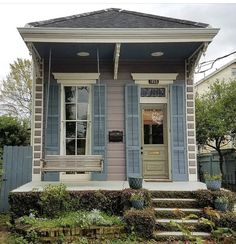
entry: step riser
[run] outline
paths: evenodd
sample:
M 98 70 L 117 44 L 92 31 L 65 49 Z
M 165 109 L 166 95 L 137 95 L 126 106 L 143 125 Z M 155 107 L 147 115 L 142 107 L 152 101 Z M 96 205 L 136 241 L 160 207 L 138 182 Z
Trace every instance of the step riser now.
M 154 207 L 163 208 L 167 207 L 165 208 L 198 208 L 199 206 L 198 207 L 198 202 L 194 201 L 185 202 L 173 201 L 161 201 L 157 200 L 159 201 L 152 201 L 152 206 Z
M 185 224 L 180 224 L 185 227 L 189 230 L 191 231 L 204 232 L 210 232 L 211 230 L 210 226 L 202 224 L 196 223 L 198 224 L 193 224 L 183 223 Z M 177 227 L 171 226 L 167 223 L 157 223 L 156 226 L 156 230 L 159 231 L 180 231 Z
M 160 218 L 169 219 L 177 219 L 184 218 L 191 214 L 194 214 L 198 216 L 199 217 L 204 217 L 204 213 L 202 212 L 187 212 L 182 214 L 184 215 L 177 215 L 173 212 L 169 211 L 156 211 L 155 214 L 156 218 L 162 219 Z
M 179 192 L 173 191 L 151 191 L 151 197 L 154 198 L 188 198 L 192 199 L 190 198 L 195 198 L 195 194 L 194 192 L 190 192 L 186 191 L 187 192 L 181 191 L 177 191 Z
M 154 236 L 154 239 L 157 241 L 162 242 L 166 242 L 168 239 L 168 243 L 171 243 L 173 241 L 184 241 L 189 240 L 189 238 L 185 236 L 174 236 L 168 235 L 166 236 Z M 209 236 L 210 237 L 206 236 L 202 236 L 204 237 L 200 237 L 204 240 L 207 240 L 212 238 Z

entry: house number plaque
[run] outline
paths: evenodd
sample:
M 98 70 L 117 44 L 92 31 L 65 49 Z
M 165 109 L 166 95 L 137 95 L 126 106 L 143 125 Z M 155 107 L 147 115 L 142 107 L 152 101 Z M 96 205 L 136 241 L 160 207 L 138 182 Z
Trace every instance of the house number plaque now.
M 159 80 L 148 80 L 149 84 L 153 84 L 151 85 L 155 84 L 159 84 Z

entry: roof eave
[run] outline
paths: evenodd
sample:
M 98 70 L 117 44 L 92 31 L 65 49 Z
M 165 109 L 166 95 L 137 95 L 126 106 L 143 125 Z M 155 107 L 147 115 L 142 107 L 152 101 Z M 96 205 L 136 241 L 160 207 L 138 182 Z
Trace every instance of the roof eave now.
M 220 30 L 217 28 L 55 28 L 29 27 L 31 28 L 26 27 L 22 28 L 17 28 L 22 37 L 25 42 L 49 42 L 72 43 L 140 43 L 163 42 L 211 42 L 216 35 Z

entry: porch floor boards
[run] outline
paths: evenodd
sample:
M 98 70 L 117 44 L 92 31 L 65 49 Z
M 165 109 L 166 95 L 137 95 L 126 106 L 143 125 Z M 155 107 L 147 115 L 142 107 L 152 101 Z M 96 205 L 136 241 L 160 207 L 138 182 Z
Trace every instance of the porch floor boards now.
M 85 181 L 63 182 L 59 182 L 39 181 L 32 181 L 13 190 L 12 192 L 28 192 L 34 190 L 42 191 L 44 187 L 45 186 L 49 184 L 58 185 L 56 184 L 64 183 L 67 187 L 67 189 L 73 191 L 96 190 L 121 190 L 127 188 L 129 188 L 129 185 L 127 181 Z M 195 191 L 199 189 L 206 189 L 206 185 L 204 183 L 200 182 L 145 182 L 144 180 L 143 184 L 143 188 L 154 191 Z

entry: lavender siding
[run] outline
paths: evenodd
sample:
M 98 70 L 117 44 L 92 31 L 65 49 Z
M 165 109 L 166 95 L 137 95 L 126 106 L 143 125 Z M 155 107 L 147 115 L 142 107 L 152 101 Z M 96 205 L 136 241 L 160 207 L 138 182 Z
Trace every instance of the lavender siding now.
M 125 81 L 116 81 L 106 81 L 107 87 L 107 100 L 109 101 L 107 104 L 107 132 L 114 130 L 119 130 L 125 132 L 124 115 L 124 89 Z M 124 141 L 121 143 L 113 143 L 108 141 L 107 148 L 108 172 L 108 180 L 125 180 L 125 145 Z

